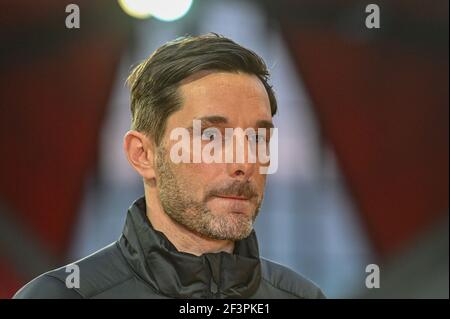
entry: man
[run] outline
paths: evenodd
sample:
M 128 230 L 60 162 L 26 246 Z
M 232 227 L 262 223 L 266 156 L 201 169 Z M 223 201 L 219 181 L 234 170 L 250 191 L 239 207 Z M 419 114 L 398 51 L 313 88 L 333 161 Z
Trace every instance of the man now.
M 124 137 L 124 149 L 130 164 L 143 178 L 145 196 L 137 200 L 129 209 L 123 233 L 118 241 L 71 265 L 43 274 L 29 283 L 16 294 L 15 298 L 324 298 L 322 291 L 313 283 L 285 267 L 260 257 L 253 224 L 262 202 L 266 179 L 262 162 L 249 160 L 254 151 L 250 144 L 263 148 L 269 144 L 270 134 L 258 134 L 273 127 L 272 117 L 277 111 L 276 99 L 268 80 L 269 75 L 266 66 L 259 56 L 228 39 L 214 34 L 202 36 L 181 38 L 165 44 L 134 69 L 128 80 L 131 91 L 132 128 Z M 68 268 L 79 270 L 79 283 L 67 285 Z M 188 152 L 179 157 L 179 141 L 174 133 L 185 132 L 190 139 L 182 145 L 181 151 Z M 206 160 L 203 156 L 212 154 L 204 151 L 208 147 L 213 151 L 216 161 Z M 237 145 L 222 142 L 237 139 L 241 140 Z M 244 161 L 236 159 L 243 148 Z M 226 130 L 231 128 L 236 129 L 231 137 Z M 223 160 L 231 151 L 232 160 Z

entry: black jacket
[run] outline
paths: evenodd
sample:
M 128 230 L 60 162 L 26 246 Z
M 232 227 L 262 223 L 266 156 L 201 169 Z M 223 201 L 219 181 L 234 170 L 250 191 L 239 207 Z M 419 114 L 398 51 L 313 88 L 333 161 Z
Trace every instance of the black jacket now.
M 17 292 L 14 298 L 324 298 L 322 291 L 313 283 L 288 268 L 259 257 L 257 241 L 254 230 L 247 239 L 236 242 L 233 254 L 223 252 L 217 253 L 209 253 L 199 256 L 177 251 L 164 234 L 153 229 L 146 215 L 145 198 L 140 198 L 129 208 L 123 233 L 119 240 L 87 257 L 74 263 L 78 265 L 80 277 L 79 288 L 67 288 L 66 279 L 70 272 L 64 267 L 48 272 L 34 279 Z

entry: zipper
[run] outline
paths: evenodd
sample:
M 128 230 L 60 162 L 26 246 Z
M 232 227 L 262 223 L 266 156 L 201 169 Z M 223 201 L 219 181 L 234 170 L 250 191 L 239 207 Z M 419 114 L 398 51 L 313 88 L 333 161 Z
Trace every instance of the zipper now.
M 219 286 L 220 288 L 220 282 L 218 284 L 214 279 L 213 271 L 212 269 L 212 265 L 208 257 L 206 257 L 207 264 L 210 277 L 209 290 L 208 294 L 210 299 L 220 299 L 220 291 Z M 221 270 L 220 268 L 221 262 L 219 262 L 219 280 L 220 280 Z M 220 256 L 220 260 L 222 258 L 221 254 Z

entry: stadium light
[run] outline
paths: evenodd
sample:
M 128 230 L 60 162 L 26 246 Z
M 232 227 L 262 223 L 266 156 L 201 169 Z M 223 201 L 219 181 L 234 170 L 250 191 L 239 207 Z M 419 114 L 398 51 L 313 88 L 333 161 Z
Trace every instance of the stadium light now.
M 188 12 L 192 5 L 193 0 L 118 0 L 119 4 L 125 12 L 131 16 L 138 18 L 143 19 L 147 18 L 151 16 L 163 21 L 174 21 L 183 17 Z

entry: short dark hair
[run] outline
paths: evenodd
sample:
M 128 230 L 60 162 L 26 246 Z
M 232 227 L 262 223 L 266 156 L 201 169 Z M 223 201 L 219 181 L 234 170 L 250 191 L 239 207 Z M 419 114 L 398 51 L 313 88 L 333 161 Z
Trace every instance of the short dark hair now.
M 173 113 L 181 108 L 181 99 L 177 91 L 181 81 L 194 74 L 201 71 L 214 71 L 241 72 L 257 76 L 264 86 L 269 98 L 272 116 L 277 112 L 277 102 L 272 87 L 268 82 L 270 77 L 267 67 L 262 58 L 252 51 L 247 49 L 227 38 L 214 33 L 203 35 L 178 38 L 165 44 L 157 49 L 145 60 L 134 68 L 127 80 L 131 93 L 131 101 L 132 129 L 140 131 L 153 138 L 156 144 L 159 145 L 165 130 L 166 120 Z

